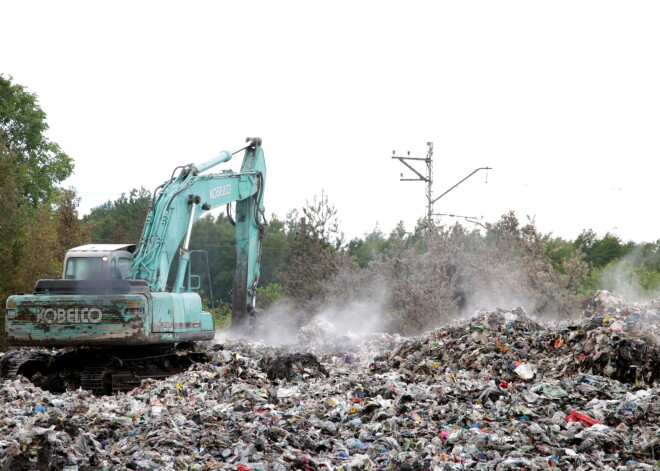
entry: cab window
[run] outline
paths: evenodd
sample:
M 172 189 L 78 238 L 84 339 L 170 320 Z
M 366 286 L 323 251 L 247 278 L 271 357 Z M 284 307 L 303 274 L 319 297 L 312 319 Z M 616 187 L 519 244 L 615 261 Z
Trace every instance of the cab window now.
M 118 259 L 117 266 L 118 268 L 121 273 L 122 278 L 126 279 L 130 277 L 132 264 L 132 260 L 131 258 L 119 257 Z
M 102 277 L 103 269 L 103 257 L 73 257 L 68 259 L 65 274 L 65 279 L 76 279 L 80 280 L 99 279 Z

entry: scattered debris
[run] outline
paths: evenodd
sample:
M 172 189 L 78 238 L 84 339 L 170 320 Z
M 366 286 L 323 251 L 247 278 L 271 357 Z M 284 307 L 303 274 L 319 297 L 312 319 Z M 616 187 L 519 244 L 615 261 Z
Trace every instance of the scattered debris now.
M 301 380 L 311 377 L 328 376 L 328 372 L 325 368 L 312 353 L 290 353 L 282 354 L 271 360 L 269 359 L 262 360 L 264 370 L 269 380 L 281 379 L 292 380 L 296 379 Z
M 341 348 L 331 349 L 333 330 L 322 323 L 304 333 L 305 352 L 244 341 L 227 341 L 207 352 L 210 359 L 165 380 L 146 379 L 135 390 L 101 398 L 79 388 L 58 394 L 42 390 L 20 376 L 0 383 L 0 470 L 215 470 L 368 470 L 387 469 L 416 470 L 513 469 L 618 470 L 657 469 L 660 464 L 660 425 L 659 348 L 660 302 L 628 305 L 608 292 L 598 292 L 585 311 L 585 316 L 574 322 L 550 325 L 534 321 L 523 309 L 479 311 L 471 317 L 413 338 L 382 334 L 342 337 Z

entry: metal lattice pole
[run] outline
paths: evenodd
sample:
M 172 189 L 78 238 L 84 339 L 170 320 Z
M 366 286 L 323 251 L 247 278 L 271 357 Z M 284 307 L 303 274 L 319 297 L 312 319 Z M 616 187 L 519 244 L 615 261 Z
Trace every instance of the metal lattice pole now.
M 410 157 L 410 153 L 408 150 L 408 156 L 403 157 L 394 155 L 397 151 L 393 151 L 393 159 L 397 159 L 415 174 L 416 174 L 417 178 L 404 178 L 402 173 L 400 181 L 421 181 L 426 182 L 426 198 L 427 202 L 426 206 L 427 212 L 427 235 L 430 235 L 433 225 L 433 205 L 434 201 L 432 197 L 433 175 L 433 164 L 432 160 L 433 156 L 433 142 L 427 142 L 427 154 L 425 158 L 417 157 Z M 423 161 L 426 165 L 426 176 L 421 173 L 411 165 L 407 161 Z
M 427 196 L 427 230 L 429 234 L 432 231 L 433 225 L 433 207 L 434 201 L 432 197 L 433 175 L 433 164 L 432 160 L 433 154 L 433 142 L 427 142 L 427 155 L 426 159 L 427 171 L 427 180 L 426 178 L 427 188 L 426 192 Z
M 400 181 L 422 181 L 426 182 L 426 194 L 427 202 L 426 206 L 427 212 L 427 237 L 431 234 L 433 229 L 434 203 L 451 191 L 457 187 L 466 180 L 481 170 L 490 170 L 493 168 L 487 167 L 481 167 L 476 169 L 471 173 L 450 188 L 434 199 L 432 194 L 433 178 L 433 142 L 427 142 L 427 154 L 425 158 L 415 157 L 410 157 L 410 151 L 407 157 L 396 156 L 396 151 L 393 151 L 393 159 L 397 159 L 415 174 L 418 178 L 404 178 L 402 173 Z M 424 161 L 427 167 L 426 176 L 423 175 L 407 161 Z

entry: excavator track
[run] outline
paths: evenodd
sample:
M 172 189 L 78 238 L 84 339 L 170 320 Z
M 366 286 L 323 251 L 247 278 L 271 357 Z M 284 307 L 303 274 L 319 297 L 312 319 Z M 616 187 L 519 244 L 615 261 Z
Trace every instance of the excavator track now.
M 89 365 L 84 368 L 81 374 L 81 383 L 80 385 L 83 389 L 92 391 L 95 394 L 104 394 L 107 392 L 106 383 L 107 369 L 106 365 Z
M 142 381 L 149 378 L 161 380 L 183 371 L 194 363 L 208 361 L 207 353 L 191 349 L 174 349 L 170 348 L 154 355 L 153 351 L 131 350 L 117 350 L 111 351 L 90 349 L 74 350 L 49 354 L 39 351 L 24 349 L 13 352 L 0 359 L 0 375 L 4 378 L 11 378 L 22 375 L 43 389 L 56 393 L 61 393 L 68 389 L 82 388 L 98 395 L 107 395 L 119 392 L 126 392 L 140 386 Z
M 18 375 L 18 371 L 25 361 L 25 359 L 17 358 L 12 358 L 7 361 L 6 369 L 7 370 L 3 371 L 2 377 L 8 379 L 14 378 Z

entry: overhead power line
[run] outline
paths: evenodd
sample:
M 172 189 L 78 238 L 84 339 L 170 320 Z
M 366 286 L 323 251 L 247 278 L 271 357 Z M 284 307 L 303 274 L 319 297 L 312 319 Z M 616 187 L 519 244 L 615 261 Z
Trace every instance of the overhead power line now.
M 426 157 L 410 157 L 410 151 L 407 152 L 407 156 L 397 156 L 394 150 L 392 159 L 398 160 L 416 175 L 416 178 L 404 178 L 402 172 L 400 181 L 422 181 L 426 183 L 426 192 L 427 236 L 431 233 L 433 222 L 433 209 L 434 205 L 438 200 L 457 187 L 476 173 L 481 170 L 490 170 L 493 168 L 487 167 L 480 167 L 476 169 L 471 173 L 450 188 L 434 199 L 432 195 L 433 187 L 433 142 L 427 142 L 427 153 Z M 420 172 L 410 162 L 420 161 L 426 163 L 426 175 Z

